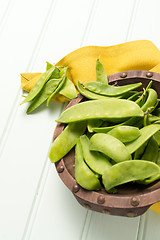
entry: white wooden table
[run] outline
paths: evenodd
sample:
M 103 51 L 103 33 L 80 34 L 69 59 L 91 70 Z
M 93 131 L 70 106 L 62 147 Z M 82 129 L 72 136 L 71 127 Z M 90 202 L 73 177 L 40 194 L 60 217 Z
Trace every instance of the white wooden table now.
M 68 53 L 82 46 L 93 45 L 109 46 L 132 40 L 145 39 L 152 40 L 160 50 L 160 24 L 160 0 L 79 0 L 0 0 L 0 67 L 1 71 L 0 86 L 0 200 L 0 240 L 92 240 L 96 239 L 103 240 L 160 240 L 160 215 L 149 209 L 142 217 L 133 218 L 117 217 L 98 213 L 87 210 L 80 205 L 59 178 L 54 166 L 48 158 L 48 152 L 51 144 L 53 132 L 55 128 L 55 121 L 62 110 L 64 104 L 52 103 L 50 108 L 42 108 L 34 114 L 26 115 L 27 104 L 20 106 L 23 92 L 20 87 L 20 72 L 45 72 L 46 61 L 55 63 Z

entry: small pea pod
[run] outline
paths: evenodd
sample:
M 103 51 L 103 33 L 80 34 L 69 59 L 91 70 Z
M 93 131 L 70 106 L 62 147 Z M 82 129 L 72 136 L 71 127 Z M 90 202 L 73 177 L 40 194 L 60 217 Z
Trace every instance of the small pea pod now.
M 131 142 L 126 144 L 126 146 L 128 150 L 131 154 L 133 153 L 139 148 L 151 137 L 158 131 L 160 130 L 160 125 L 158 124 L 152 124 L 147 126 L 146 126 L 140 129 L 140 133 L 141 133 L 140 137 L 135 140 Z
M 82 122 L 84 123 L 74 123 L 68 124 L 66 128 L 64 130 L 53 142 L 50 149 L 49 153 L 49 157 L 51 161 L 52 162 L 56 162 L 60 160 L 63 157 L 74 147 L 77 142 L 77 139 L 85 132 L 86 126 L 86 122 Z
M 142 156 L 144 152 L 149 140 L 147 141 L 134 152 L 134 159 L 141 159 Z
M 59 93 L 60 94 L 68 98 L 68 99 L 72 99 L 77 97 L 77 92 L 75 86 L 72 81 L 67 78 L 66 79 L 66 80 L 64 84 L 60 90 Z
M 140 133 L 139 128 L 131 126 L 127 126 L 123 125 L 125 126 L 121 126 L 113 128 L 112 130 L 107 133 L 107 134 L 111 135 L 116 138 L 120 140 L 121 142 L 125 143 L 130 142 L 136 139 L 140 136 Z
M 87 127 L 87 128 L 89 132 L 93 132 L 93 129 L 96 127 L 102 126 L 100 125 L 104 122 L 103 121 L 102 119 L 90 119 L 92 120 L 88 120 Z
M 131 159 L 131 155 L 124 144 L 121 141 L 114 137 L 108 134 L 101 133 L 97 133 L 93 135 L 90 140 L 90 150 L 94 151 L 98 151 L 103 153 L 116 162 L 120 162 L 125 161 Z
M 101 175 L 102 175 L 104 171 L 106 168 L 110 168 L 112 165 L 109 160 L 111 160 L 108 157 L 99 152 L 95 151 L 90 151 L 89 146 L 90 146 L 90 142 L 86 135 L 84 135 L 80 137 L 80 140 L 82 148 L 84 159 L 85 161 L 92 170 L 97 173 Z
M 86 164 L 84 161 L 82 149 L 81 144 L 79 138 L 78 140 L 75 149 L 75 178 L 78 184 L 84 188 L 88 190 L 96 190 L 101 188 L 101 185 L 99 180 L 96 174 L 94 174 Z
M 54 90 L 53 91 L 50 95 L 47 100 L 47 105 L 48 107 L 51 100 L 54 96 L 55 94 L 59 92 L 59 91 L 62 87 L 64 84 L 66 80 L 66 79 L 65 75 L 63 75 L 60 82 L 59 83 L 56 89 Z
M 149 108 L 153 107 L 153 111 L 154 109 L 155 104 L 156 106 L 158 95 L 157 97 L 157 92 L 153 89 L 149 88 L 148 91 L 148 96 L 145 103 L 144 104 L 141 108 L 145 113 Z
M 102 133 L 106 133 L 117 127 L 125 125 L 129 126 L 133 125 L 131 126 L 135 126 L 136 123 L 139 122 L 139 118 L 135 117 L 131 117 L 133 118 L 130 118 L 127 120 L 119 124 L 117 124 L 109 126 L 106 126 L 102 127 L 104 126 L 97 127 L 93 127 L 93 131 L 99 133 L 97 132 Z
M 142 85 L 142 83 L 128 84 L 129 85 L 119 86 L 107 85 L 100 82 L 89 82 L 85 84 L 85 87 L 89 90 L 98 94 L 104 95 L 107 96 L 111 96 L 113 97 L 118 96 L 135 89 Z
M 150 177 L 157 175 L 155 174 L 160 174 L 160 167 L 156 164 L 155 163 L 143 160 L 130 160 L 124 162 L 118 163 L 114 165 L 110 168 L 105 171 L 102 177 L 102 180 L 105 187 L 106 191 L 108 191 L 114 187 L 118 186 L 122 184 L 134 181 L 146 179 Z
M 156 174 L 143 180 L 135 181 L 140 184 L 147 185 L 160 179 L 160 172 Z
M 80 93 L 84 96 L 89 99 L 96 100 L 105 99 L 109 98 L 107 96 L 103 96 L 92 92 L 84 88 L 82 84 L 78 81 L 77 82 L 77 88 Z
M 55 69 L 52 74 L 50 78 L 51 79 L 56 79 L 60 78 L 60 71 L 58 67 L 56 66 L 55 65 Z M 51 63 L 47 62 L 45 63 L 47 63 L 46 70 L 46 71 L 53 67 L 54 67 Z
M 103 64 L 98 60 L 100 59 L 97 59 L 96 64 L 96 81 L 99 82 L 103 83 L 107 85 L 108 85 L 108 80 Z
M 52 79 L 48 81 L 44 86 L 41 91 L 34 99 L 31 103 L 27 110 L 27 114 L 31 113 L 33 111 L 38 108 L 41 104 L 45 102 L 51 94 L 57 87 L 59 85 L 60 81 L 59 79 Z
M 157 142 L 158 146 L 160 146 L 160 131 L 157 131 L 154 135 L 154 137 Z
M 149 140 L 144 152 L 141 158 L 141 159 L 154 162 L 156 163 L 158 158 L 158 154 L 159 148 L 158 144 L 153 135 Z
M 80 121 L 92 119 L 108 119 L 111 121 L 115 121 L 115 120 L 120 122 L 124 119 L 126 119 L 135 116 L 143 117 L 143 112 L 137 104 L 131 101 L 124 99 L 108 98 L 110 99 L 96 100 L 92 100 L 80 103 L 69 108 L 64 111 L 60 116 L 57 121 L 58 122 L 66 123 Z
M 52 67 L 43 74 L 33 87 L 25 99 L 21 104 L 28 102 L 34 99 L 38 94 L 41 90 L 45 84 L 49 79 L 54 71 L 55 71 L 55 67 L 54 66 Z

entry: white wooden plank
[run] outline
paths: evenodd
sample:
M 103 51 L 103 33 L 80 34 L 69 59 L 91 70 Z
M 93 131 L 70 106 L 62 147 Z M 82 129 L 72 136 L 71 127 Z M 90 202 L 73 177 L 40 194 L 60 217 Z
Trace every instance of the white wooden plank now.
M 17 96 L 17 92 L 20 87 L 20 73 L 26 71 L 32 55 L 34 49 L 40 36 L 41 30 L 43 26 L 46 19 L 47 13 L 51 6 L 52 2 L 51 0 L 43 1 L 34 0 L 36 1 L 29 0 L 27 1 L 14 0 L 16 1 L 11 1 L 11 6 L 7 12 L 6 11 L 7 17 L 2 25 L 2 29 L 0 28 L 0 57 L 1 73 L 0 104 L 0 108 L 3 113 L 3 117 L 0 118 L 0 139 L 4 133 L 7 120 L 9 116 L 10 111 L 14 108 L 14 100 Z M 5 103 L 3 102 L 5 98 Z
M 1 199 L 0 210 L 1 214 L 0 219 L 0 225 L 2 229 L 0 232 L 0 239 L 21 239 L 19 238 L 27 239 L 29 238 L 32 227 L 43 191 L 49 167 L 48 153 L 55 125 L 55 121 L 61 110 L 62 104 L 58 103 L 52 103 L 49 109 L 43 107 L 34 114 L 27 116 L 25 112 L 27 106 L 19 106 L 19 103 L 22 99 L 18 93 L 15 102 L 16 106 L 14 111 L 10 116 L 12 119 L 11 126 L 7 132 L 7 137 L 3 139 L 3 148 L 1 152 L 0 173 L 0 186 L 2 198 Z M 17 69 L 12 68 L 16 74 L 23 70 L 23 66 L 30 63 L 30 70 L 32 66 L 33 72 L 38 67 L 39 71 L 44 71 L 45 67 L 44 64 L 46 60 L 50 60 L 55 56 L 59 57 L 59 54 L 63 55 L 64 50 L 69 52 L 75 43 L 80 46 L 81 37 L 88 19 L 88 10 L 89 12 L 93 1 L 86 2 L 85 0 L 78 3 L 71 1 L 68 2 L 60 1 L 55 2 L 55 8 L 52 7 L 47 16 L 47 24 L 50 23 L 49 28 L 46 27 L 42 32 L 41 40 L 37 42 L 37 37 L 34 43 L 39 44 L 34 48 L 33 57 L 30 61 L 31 52 L 26 54 L 28 58 L 22 59 L 24 65 L 20 65 Z M 81 225 L 85 216 L 85 210 L 78 210 L 80 205 L 72 203 L 73 196 L 69 195 L 71 197 L 66 201 L 71 204 L 69 208 L 75 207 L 73 211 L 80 211 L 82 219 L 76 221 Z M 55 174 L 54 185 L 53 189 L 60 184 L 64 185 Z M 66 214 L 63 219 L 65 225 L 68 216 L 68 212 L 60 211 L 61 217 Z M 56 216 L 52 214 L 51 222 L 56 222 Z M 24 41 L 23 46 L 26 44 L 30 36 L 28 34 Z M 69 231 L 71 232 L 72 226 L 67 222 Z M 17 58 L 13 62 L 15 67 L 17 64 Z M 31 27 L 32 21 L 29 22 L 28 29 Z M 4 39 L 8 37 L 8 32 L 4 35 Z M 20 45 L 19 54 L 23 50 Z M 41 46 L 43 40 L 47 43 Z M 13 26 L 8 23 L 8 28 Z M 15 85 L 13 90 L 19 87 Z M 37 10 L 35 5 L 33 11 Z M 81 19 L 82 13 L 83 9 L 83 19 Z M 17 33 L 22 31 L 17 29 Z M 75 227 L 79 228 L 78 223 Z M 13 99 L 16 97 L 12 94 Z M 21 7 L 23 11 L 23 3 Z M 4 90 L 6 86 L 4 83 Z M 17 17 L 15 15 L 13 19 Z M 66 38 L 68 42 L 66 44 Z M 46 221 L 44 225 L 48 223 Z M 34 60 L 36 64 L 34 65 Z M 6 79 L 11 82 L 11 80 Z
M 146 214 L 145 213 L 145 217 L 144 221 L 145 221 L 143 225 L 140 229 L 139 231 L 141 231 L 141 234 L 139 234 L 138 240 L 143 240 L 141 239 L 150 240 L 150 239 L 159 240 L 160 238 L 159 224 L 160 220 L 160 215 L 152 210 L 148 210 Z
M 126 239 L 133 240 L 135 239 L 137 226 L 138 221 L 138 217 L 134 218 L 121 217 L 111 216 L 99 213 L 93 212 L 88 231 L 84 232 L 83 238 L 82 239 L 92 240 L 97 239 L 106 240 L 117 239 L 122 240 Z
M 128 38 L 128 42 L 130 40 L 145 39 L 150 40 L 160 49 L 159 37 L 159 33 L 157 30 L 159 27 L 160 18 L 159 14 L 160 2 L 157 0 L 153 0 L 152 2 L 149 0 L 142 0 L 137 3 L 138 7 L 137 6 L 135 17 L 133 22 L 132 23 L 132 29 L 129 34 Z M 159 239 L 160 231 L 159 227 L 158 222 L 160 216 L 156 213 L 155 213 L 151 210 L 150 209 L 147 213 L 140 217 L 139 227 L 137 237 L 138 240 L 146 239 L 145 240 L 153 239 L 157 240 Z
M 118 0 L 108 1 L 103 0 L 97 2 L 96 10 L 92 21 L 90 24 L 90 27 L 87 36 L 86 35 L 85 45 L 91 45 L 108 46 L 122 43 L 126 41 L 126 37 L 130 26 L 130 23 L 134 6 L 134 0 L 130 0 L 130 1 L 125 0 L 117 1 Z

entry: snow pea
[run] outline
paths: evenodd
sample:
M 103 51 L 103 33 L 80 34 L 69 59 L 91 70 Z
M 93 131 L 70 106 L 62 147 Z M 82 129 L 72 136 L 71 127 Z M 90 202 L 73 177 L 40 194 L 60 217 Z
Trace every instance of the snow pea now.
M 158 158 L 158 154 L 159 148 L 158 144 L 153 135 L 149 140 L 144 152 L 141 158 L 141 159 L 154 162 L 156 163 Z
M 55 65 L 55 69 L 52 74 L 50 78 L 51 79 L 56 79 L 60 78 L 60 71 L 58 67 L 56 66 Z M 51 63 L 47 62 L 45 63 L 47 63 L 46 70 L 46 71 L 53 67 L 54 67 Z
M 68 124 L 64 130 L 53 142 L 50 149 L 49 153 L 49 157 L 51 161 L 52 162 L 56 162 L 60 160 L 63 157 L 74 147 L 77 142 L 77 140 L 85 131 L 87 122 L 83 122 L 81 123 L 74 123 Z
M 82 149 L 82 147 L 79 139 L 78 138 L 77 143 L 75 149 L 75 178 L 78 184 L 84 188 L 88 190 L 97 190 L 101 188 L 101 185 L 99 180 L 96 174 L 92 171 L 90 169 L 84 161 Z
M 111 135 L 116 138 L 120 140 L 121 142 L 125 143 L 130 142 L 136 139 L 140 136 L 140 133 L 139 128 L 131 126 L 124 126 L 126 125 L 122 126 L 116 127 L 109 131 L 107 134 Z
M 156 174 L 143 180 L 135 181 L 139 184 L 147 185 L 155 181 L 160 179 L 160 172 Z
M 138 83 L 125 85 L 123 86 L 119 86 L 107 85 L 100 82 L 89 82 L 84 85 L 88 90 L 89 90 L 93 92 L 107 96 L 118 96 L 135 89 L 142 85 L 141 81 L 140 83 Z
M 130 118 L 127 120 L 119 124 L 111 125 L 112 126 L 108 126 L 102 127 L 104 126 L 98 127 L 93 127 L 93 131 L 96 132 L 102 133 L 106 133 L 110 131 L 116 127 L 122 126 L 125 125 L 129 126 L 134 125 L 139 121 L 139 118 L 135 117 L 131 117 L 133 118 Z
M 105 69 L 103 65 L 99 60 L 100 59 L 97 59 L 96 64 L 96 81 L 99 82 L 103 83 L 107 85 L 108 85 L 108 79 L 106 74 Z
M 62 79 L 52 79 L 48 81 L 44 86 L 40 92 L 34 99 L 31 103 L 29 107 L 28 108 L 26 113 L 28 114 L 35 110 L 36 109 L 43 103 L 44 103 L 51 94 L 57 87 L 59 84 L 61 80 Z
M 98 151 L 103 153 L 116 162 L 120 162 L 124 161 L 129 160 L 131 159 L 131 155 L 124 144 L 121 141 L 114 137 L 108 134 L 100 133 L 95 133 L 90 139 L 90 150 L 94 151 Z
M 146 126 L 140 129 L 140 133 L 141 133 L 140 137 L 139 137 L 135 140 L 131 142 L 126 144 L 126 147 L 131 154 L 133 153 L 139 148 L 151 137 L 158 131 L 160 130 L 160 124 L 153 124 Z
M 59 91 L 62 87 L 64 84 L 66 80 L 66 78 L 65 74 L 64 74 L 61 79 L 56 89 L 52 91 L 52 92 L 48 98 L 47 101 L 47 105 L 48 107 L 51 100 L 54 96 L 55 94 L 59 92 Z
M 138 92 L 137 91 L 129 97 L 128 100 L 136 101 L 141 95 L 143 92 L 142 91 Z
M 95 151 L 90 151 L 89 147 L 90 145 L 90 141 L 87 137 L 86 135 L 82 135 L 84 136 L 80 136 L 80 140 L 82 148 L 82 150 L 84 158 L 85 161 L 92 170 L 97 173 L 101 175 L 103 174 L 104 170 L 105 169 L 110 168 L 112 165 L 109 160 L 111 160 L 108 157 L 99 152 Z
M 55 67 L 54 66 L 52 67 L 43 74 L 33 87 L 27 96 L 21 104 L 28 102 L 34 99 L 38 94 L 41 90 L 45 84 L 49 79 L 54 71 L 55 71 Z
M 66 123 L 80 121 L 92 119 L 109 119 L 110 121 L 114 121 L 116 120 L 120 122 L 123 120 L 134 116 L 143 117 L 143 112 L 138 105 L 134 102 L 129 100 L 124 99 L 108 98 L 110 99 L 96 100 L 92 100 L 80 103 L 69 108 L 64 111 L 60 116 L 57 121 L 58 122 Z
M 134 152 L 134 159 L 141 159 L 142 156 L 147 145 L 149 140 L 148 140 Z
M 156 174 L 160 174 L 160 167 L 156 164 L 155 163 L 143 160 L 128 160 L 130 161 L 121 162 L 114 165 L 110 168 L 106 170 L 102 176 L 102 180 L 105 187 L 106 191 L 108 191 L 114 187 L 118 186 L 122 184 L 127 183 L 132 181 L 143 180 L 156 175 Z
M 158 146 L 160 146 L 160 131 L 157 131 L 154 135 L 154 137 L 157 142 Z
M 72 81 L 67 78 L 66 78 L 65 82 L 61 89 L 59 90 L 59 94 L 60 94 L 68 98 L 68 99 L 72 99 L 77 97 L 77 92 L 75 87 Z
M 155 90 L 150 88 L 149 90 L 148 88 L 148 96 L 145 103 L 144 104 L 141 108 L 144 112 L 148 110 L 147 109 L 155 106 L 157 102 L 157 97 L 158 99 L 157 92 Z M 153 109 L 154 111 L 154 108 Z
M 77 82 L 77 88 L 80 93 L 84 96 L 89 99 L 97 100 L 102 99 L 107 99 L 108 97 L 107 96 L 103 96 L 92 92 L 84 88 L 82 84 L 78 81 Z
M 103 121 L 102 119 L 90 119 L 92 120 L 88 120 L 87 127 L 87 128 L 89 132 L 93 132 L 93 129 L 96 127 L 102 126 L 100 125 L 104 122 Z

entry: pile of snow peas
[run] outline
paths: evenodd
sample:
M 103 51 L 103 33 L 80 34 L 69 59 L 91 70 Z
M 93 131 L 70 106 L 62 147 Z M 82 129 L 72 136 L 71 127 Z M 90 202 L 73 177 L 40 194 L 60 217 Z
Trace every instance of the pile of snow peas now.
M 88 190 L 98 190 L 104 187 L 108 193 L 112 193 L 116 192 L 119 185 L 134 181 L 139 184 L 150 184 L 160 179 L 160 109 L 158 105 L 159 101 L 157 93 L 152 87 L 152 80 L 143 91 L 136 91 L 137 88 L 142 85 L 141 83 L 129 84 L 121 86 L 110 85 L 103 65 L 97 58 L 96 67 L 96 81 L 89 82 L 84 85 L 78 82 L 77 87 L 80 93 L 85 96 L 86 100 L 65 110 L 56 121 L 62 123 L 66 124 L 64 131 L 54 140 L 50 149 L 49 155 L 51 162 L 56 162 L 63 158 L 74 146 L 75 148 L 75 179 L 80 186 Z
M 51 100 L 54 96 L 58 93 L 62 95 L 68 99 L 68 101 L 72 99 L 77 97 L 77 92 L 75 87 L 71 80 L 70 81 L 67 77 L 67 67 L 59 66 L 54 66 L 51 64 L 47 62 L 46 72 L 42 75 L 33 87 L 29 93 L 21 104 L 29 102 L 31 102 L 26 112 L 28 114 L 29 114 L 35 110 L 45 102 L 47 102 L 47 107 L 48 107 Z

